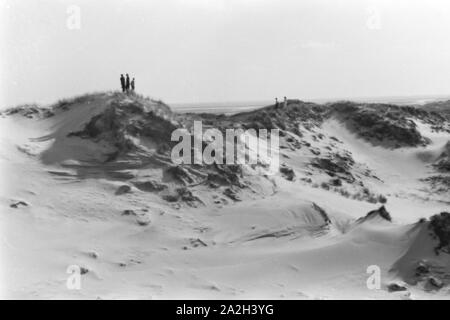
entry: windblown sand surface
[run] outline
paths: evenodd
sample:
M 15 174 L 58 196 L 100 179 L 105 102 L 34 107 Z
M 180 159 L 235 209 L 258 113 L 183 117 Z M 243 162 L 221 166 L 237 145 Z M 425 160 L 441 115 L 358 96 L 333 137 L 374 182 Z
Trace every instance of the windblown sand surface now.
M 429 217 L 449 210 L 450 199 L 449 174 L 433 165 L 441 160 L 448 161 L 446 145 L 450 138 L 447 118 L 388 107 L 385 114 L 398 113 L 399 118 L 379 119 L 361 129 L 357 114 L 366 108 L 342 112 L 341 107 L 317 105 L 294 101 L 283 111 L 268 109 L 230 116 L 184 115 L 174 114 L 164 104 L 140 97 L 128 97 L 115 93 L 104 93 L 81 98 L 54 106 L 51 110 L 22 108 L 1 115 L 0 163 L 2 180 L 0 191 L 1 265 L 0 293 L 2 298 L 75 299 L 162 299 L 166 298 L 245 299 L 267 298 L 286 299 L 448 299 L 450 291 L 450 255 L 444 250 L 436 251 L 438 240 L 430 227 Z M 226 128 L 230 123 L 241 124 L 246 128 L 267 125 L 267 117 L 271 121 L 269 125 L 281 129 L 280 146 L 282 169 L 274 175 L 265 175 L 265 166 L 228 167 L 224 166 L 177 167 L 170 163 L 170 145 L 167 141 L 168 128 L 189 127 L 198 118 L 211 127 Z M 72 264 L 84 267 L 81 290 L 68 290 L 66 269 Z M 369 289 L 367 268 L 374 265 L 381 269 L 381 289 Z M 366 128 L 389 128 L 385 137 L 377 135 Z M 392 291 L 393 282 L 406 290 Z

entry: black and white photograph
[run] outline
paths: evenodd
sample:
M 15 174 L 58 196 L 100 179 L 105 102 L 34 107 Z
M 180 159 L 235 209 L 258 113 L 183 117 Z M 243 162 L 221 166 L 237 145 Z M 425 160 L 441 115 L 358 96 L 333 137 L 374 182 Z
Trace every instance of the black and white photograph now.
M 450 1 L 441 0 L 0 0 L 0 300 L 168 300 L 177 302 L 166 314 L 207 318 L 215 314 L 266 316 L 277 315 L 276 300 L 450 300 Z M 215 308 L 195 301 L 229 301 Z

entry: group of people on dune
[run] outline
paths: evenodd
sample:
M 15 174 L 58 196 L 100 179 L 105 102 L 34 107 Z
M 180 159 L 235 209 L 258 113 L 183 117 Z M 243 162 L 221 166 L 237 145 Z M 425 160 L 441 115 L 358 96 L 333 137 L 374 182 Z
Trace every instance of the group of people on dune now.
M 120 79 L 122 90 L 122 92 L 127 92 L 125 93 L 134 92 L 135 90 L 135 78 L 133 78 L 130 82 L 130 78 L 128 74 L 126 74 L 126 79 L 121 73 Z
M 284 96 L 283 107 L 284 108 L 286 108 L 288 104 L 288 102 L 286 96 Z M 278 108 L 279 108 L 280 104 L 277 97 L 275 99 L 275 107 Z

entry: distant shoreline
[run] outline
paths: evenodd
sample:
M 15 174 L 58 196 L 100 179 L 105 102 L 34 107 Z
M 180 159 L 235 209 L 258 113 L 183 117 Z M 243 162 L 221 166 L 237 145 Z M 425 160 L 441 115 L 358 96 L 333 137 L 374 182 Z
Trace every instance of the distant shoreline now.
M 267 100 L 263 100 L 259 101 L 255 100 L 253 101 L 216 102 L 183 103 L 169 103 L 169 105 L 173 111 L 184 113 L 221 113 L 230 114 L 238 112 L 249 111 L 264 107 L 273 104 L 275 101 Z M 387 103 L 401 105 L 423 105 L 432 102 L 450 100 L 450 95 L 431 95 L 409 96 L 374 97 L 346 98 L 308 99 L 303 100 L 320 104 L 339 101 L 349 101 L 365 103 Z M 294 97 L 293 98 L 298 99 L 298 97 Z

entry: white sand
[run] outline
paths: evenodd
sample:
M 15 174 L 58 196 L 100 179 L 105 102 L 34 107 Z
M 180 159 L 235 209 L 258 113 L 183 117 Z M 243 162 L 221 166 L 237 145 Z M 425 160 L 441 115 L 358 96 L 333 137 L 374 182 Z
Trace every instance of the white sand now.
M 402 149 L 394 151 L 372 146 L 357 138 L 333 120 L 328 122 L 320 130 L 327 136 L 335 136 L 344 143 L 337 146 L 350 151 L 357 162 L 369 167 L 383 182 L 368 178 L 366 184 L 388 197 L 386 207 L 394 219 L 393 224 L 378 218 L 358 224 L 354 221 L 380 205 L 346 198 L 335 192 L 312 187 L 299 179 L 305 172 L 305 164 L 312 156 L 307 149 L 284 151 L 291 159 L 284 160 L 296 171 L 297 179 L 291 183 L 278 176 L 273 177 L 278 187 L 276 193 L 223 206 L 174 209 L 155 195 L 135 190 L 130 194 L 118 196 L 113 193 L 121 183 L 103 179 L 78 179 L 70 169 L 59 167 L 60 162 L 78 161 L 84 155 L 88 158 L 102 149 L 79 138 L 67 139 L 66 133 L 80 129 L 102 106 L 80 106 L 45 120 L 33 120 L 15 116 L 1 118 L 0 162 L 2 179 L 0 194 L 1 264 L 0 294 L 2 298 L 55 298 L 82 299 L 135 298 L 154 299 L 173 298 L 240 299 L 245 298 L 306 299 L 334 298 L 379 299 L 405 299 L 405 293 L 389 293 L 385 286 L 418 259 L 430 257 L 429 249 L 433 244 L 421 227 L 414 226 L 420 217 L 428 217 L 449 208 L 442 199 L 425 191 L 425 183 L 418 181 L 432 170 L 416 154 L 430 151 L 433 155 L 449 140 L 449 136 L 427 134 L 434 142 L 426 149 Z M 66 288 L 67 267 L 74 264 L 88 268 L 89 272 L 82 276 L 82 290 L 70 290 Z M 429 292 L 411 285 L 408 289 L 414 299 L 449 298 L 447 289 Z M 366 283 L 369 276 L 366 271 L 369 265 L 379 265 L 382 273 L 380 290 L 369 290 Z M 124 209 L 140 210 L 144 208 L 149 211 L 142 214 L 152 222 L 146 226 L 137 225 L 136 218 L 120 215 Z M 313 202 L 324 209 L 332 221 L 328 229 L 323 229 L 324 219 L 314 207 Z M 9 204 L 20 199 L 28 203 L 27 207 L 11 208 Z M 58 143 L 57 152 L 47 153 L 52 143 Z M 322 150 L 322 144 L 311 140 L 312 145 Z M 327 178 L 314 174 L 316 181 Z M 394 266 L 400 269 L 395 272 L 388 272 Z M 94 251 L 98 258 L 90 256 Z

